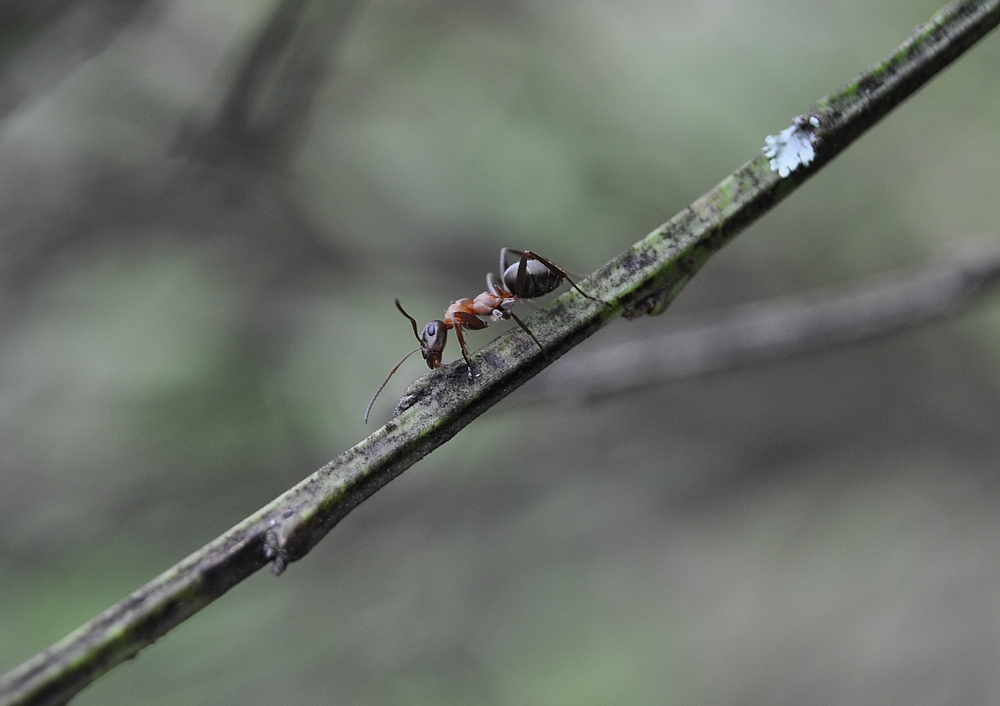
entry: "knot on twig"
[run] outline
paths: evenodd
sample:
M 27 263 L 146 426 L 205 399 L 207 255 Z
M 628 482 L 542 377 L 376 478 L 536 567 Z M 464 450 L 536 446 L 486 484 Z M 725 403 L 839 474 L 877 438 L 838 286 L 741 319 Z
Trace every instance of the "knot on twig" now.
M 263 551 L 266 559 L 271 562 L 271 571 L 276 576 L 280 576 L 287 567 L 289 560 L 288 554 L 284 547 L 284 544 L 277 529 L 277 521 L 272 519 L 270 522 L 271 528 L 266 532 Z

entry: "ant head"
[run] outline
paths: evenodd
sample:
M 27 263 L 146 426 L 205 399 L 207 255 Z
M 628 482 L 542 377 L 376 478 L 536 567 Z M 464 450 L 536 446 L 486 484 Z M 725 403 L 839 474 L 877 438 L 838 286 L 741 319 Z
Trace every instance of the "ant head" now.
M 395 302 L 397 308 L 411 323 L 414 335 L 421 346 L 412 350 L 404 356 L 389 373 L 372 398 L 365 411 L 364 420 L 366 424 L 372 408 L 376 399 L 388 383 L 392 376 L 411 355 L 419 350 L 430 368 L 434 369 L 440 366 L 442 354 L 447 338 L 447 327 L 443 321 L 439 320 L 432 321 L 425 326 L 422 335 L 418 334 L 416 321 L 403 308 L 397 298 Z
M 447 325 L 441 320 L 433 320 L 424 327 L 422 334 L 418 334 L 416 320 L 403 309 L 397 298 L 395 302 L 397 308 L 410 322 L 415 336 L 420 345 L 419 349 L 429 368 L 434 369 L 440 366 L 443 351 L 447 341 Z
M 442 320 L 433 320 L 425 326 L 422 333 L 419 337 L 421 348 L 421 354 L 427 363 L 429 368 L 434 369 L 440 366 L 443 351 L 447 341 L 447 327 Z

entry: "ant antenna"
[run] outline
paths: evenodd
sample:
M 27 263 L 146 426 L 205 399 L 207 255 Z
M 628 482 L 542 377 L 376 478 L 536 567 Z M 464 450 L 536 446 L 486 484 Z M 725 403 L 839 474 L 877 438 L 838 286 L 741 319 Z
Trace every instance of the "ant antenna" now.
M 407 313 L 402 307 L 398 298 L 395 298 L 395 304 L 397 308 L 411 323 L 414 335 L 417 340 L 421 345 L 407 353 L 392 369 L 386 378 L 380 386 L 366 408 L 364 419 L 364 423 L 367 424 L 370 412 L 376 399 L 387 384 L 392 376 L 407 359 L 414 353 L 423 349 L 423 344 L 418 333 L 416 320 Z
M 419 334 L 416 320 L 405 311 L 402 306 L 398 298 L 395 298 L 395 305 L 397 308 L 411 323 L 414 335 L 418 342 L 422 342 Z
M 414 353 L 422 349 L 417 347 L 405 355 L 391 370 L 386 378 L 382 383 L 369 403 L 365 411 L 364 420 L 365 424 L 367 424 L 370 412 L 376 399 L 387 384 L 392 376 L 407 359 Z

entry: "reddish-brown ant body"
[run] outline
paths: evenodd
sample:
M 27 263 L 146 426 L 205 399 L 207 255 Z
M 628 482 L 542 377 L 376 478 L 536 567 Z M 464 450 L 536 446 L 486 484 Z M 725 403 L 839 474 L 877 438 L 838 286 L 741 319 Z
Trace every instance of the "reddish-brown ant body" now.
M 553 291 L 566 281 L 586 298 L 594 301 L 605 302 L 583 292 L 561 268 L 531 251 L 520 251 L 504 247 L 500 254 L 500 278 L 491 272 L 487 276 L 487 290 L 474 298 L 464 298 L 453 301 L 446 310 L 444 319 L 430 321 L 419 334 L 416 320 L 405 311 L 397 298 L 394 304 L 410 322 L 419 346 L 405 355 L 390 372 L 371 400 L 365 412 L 365 423 L 376 399 L 391 377 L 409 356 L 420 351 L 429 368 L 434 369 L 440 366 L 443 351 L 447 342 L 447 331 L 454 328 L 467 367 L 469 379 L 473 379 L 473 371 L 464 334 L 464 329 L 477 330 L 486 328 L 491 320 L 513 319 L 532 339 L 545 355 L 544 347 L 511 308 L 520 300 L 540 297 Z M 519 258 L 515 263 L 509 260 L 510 254 Z

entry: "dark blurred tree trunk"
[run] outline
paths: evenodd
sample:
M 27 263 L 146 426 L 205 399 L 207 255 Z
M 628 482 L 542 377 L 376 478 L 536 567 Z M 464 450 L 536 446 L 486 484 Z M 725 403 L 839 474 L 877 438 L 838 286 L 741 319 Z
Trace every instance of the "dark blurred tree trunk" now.
M 0 121 L 24 103 L 40 98 L 78 66 L 99 52 L 145 8 L 163 6 L 161 0 L 9 0 L 0 5 Z
M 134 248 L 146 234 L 166 230 L 198 239 L 233 239 L 238 250 L 262 250 L 259 260 L 274 266 L 275 277 L 286 280 L 302 268 L 331 267 L 343 259 L 329 234 L 320 233 L 285 187 L 286 170 L 298 152 L 317 90 L 325 80 L 357 1 L 280 0 L 251 43 L 231 50 L 231 79 L 221 77 L 202 105 L 195 106 L 180 129 L 171 154 L 138 167 L 121 167 L 109 162 L 87 164 L 75 179 L 82 196 L 67 204 L 43 202 L 33 198 L 17 199 L 18 218 L 5 235 L 0 286 L 9 293 L 25 290 L 66 250 L 84 245 L 116 247 L 106 239 L 127 237 Z M 34 39 L 8 62 L 0 79 L 0 108 L 14 109 L 30 96 L 43 95 L 76 66 L 105 47 L 147 5 L 159 4 L 161 0 L 91 0 L 74 4 L 50 3 L 45 25 L 36 12 L 18 26 L 35 28 Z M 29 93 L 12 87 L 21 74 L 33 77 Z
M 283 171 L 297 152 L 316 93 L 328 74 L 332 59 L 357 5 L 357 0 L 330 2 L 326 0 L 280 0 L 256 41 L 249 47 L 213 117 L 205 122 L 194 116 L 186 123 L 177 139 L 175 151 L 199 160 L 218 165 L 235 162 L 258 170 Z

